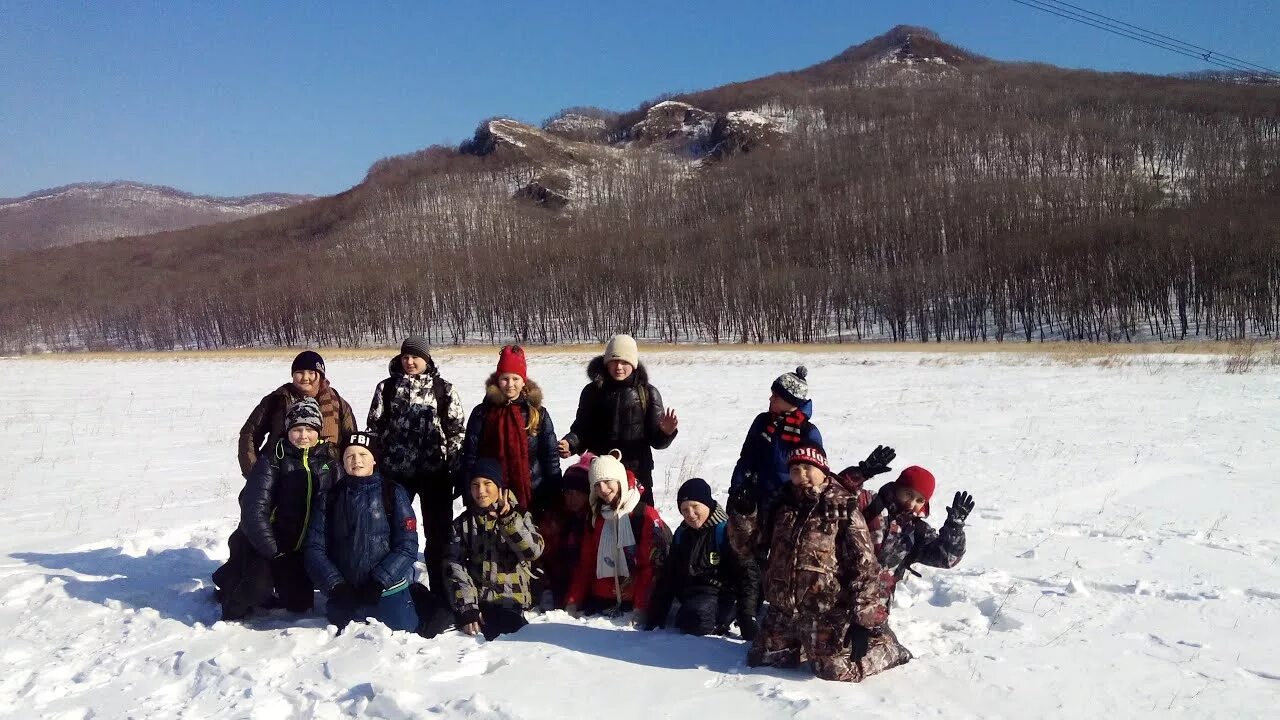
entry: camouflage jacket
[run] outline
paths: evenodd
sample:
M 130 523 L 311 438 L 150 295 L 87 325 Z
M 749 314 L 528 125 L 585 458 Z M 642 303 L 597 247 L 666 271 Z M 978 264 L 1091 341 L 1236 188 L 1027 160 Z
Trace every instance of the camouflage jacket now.
M 477 609 L 480 602 L 508 604 L 525 610 L 534 604 L 530 589 L 532 563 L 543 553 L 544 541 L 536 529 L 529 513 L 517 505 L 513 494 L 507 489 L 507 498 L 512 510 L 500 518 L 478 514 L 469 508 L 453 522 L 451 543 L 445 563 L 445 576 L 454 610 L 459 613 Z
M 881 625 L 887 617 L 880 576 L 880 566 L 864 519 L 858 507 L 857 497 L 832 480 L 819 491 L 805 491 L 789 485 L 782 493 L 773 511 L 771 538 L 760 538 L 761 520 L 757 513 L 749 515 L 735 514 L 730 518 L 729 535 L 735 550 L 751 552 L 765 543 L 769 548 L 769 561 L 764 580 L 764 594 L 771 607 L 782 613 L 815 616 L 839 613 L 853 623 L 869 629 Z
M 369 430 L 379 435 L 382 446 L 381 469 L 396 477 L 417 477 L 427 474 L 453 473 L 458 463 L 465 429 L 464 410 L 456 390 L 438 374 L 434 363 L 429 363 L 426 372 L 412 376 L 403 374 L 393 359 L 390 377 L 379 383 L 374 394 L 367 420 Z M 447 408 L 441 414 L 437 397 L 447 399 Z

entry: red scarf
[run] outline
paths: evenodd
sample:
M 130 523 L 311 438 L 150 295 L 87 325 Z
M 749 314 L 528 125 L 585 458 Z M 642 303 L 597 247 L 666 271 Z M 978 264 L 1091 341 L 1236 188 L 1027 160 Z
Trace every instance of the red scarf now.
M 513 401 L 503 406 L 491 406 L 486 414 L 484 431 L 480 449 L 480 455 L 498 459 L 502 467 L 504 485 L 514 493 L 519 504 L 527 510 L 530 506 L 532 492 L 529 459 L 529 441 L 525 426 L 526 420 L 519 404 Z

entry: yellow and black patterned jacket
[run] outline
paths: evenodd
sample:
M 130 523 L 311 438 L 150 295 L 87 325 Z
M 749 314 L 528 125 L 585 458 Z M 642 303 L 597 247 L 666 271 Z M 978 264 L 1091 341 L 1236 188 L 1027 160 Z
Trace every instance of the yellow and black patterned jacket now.
M 505 490 L 509 507 L 508 512 L 499 517 L 479 514 L 470 508 L 453 521 L 450 549 L 445 561 L 445 574 L 454 611 L 464 615 L 478 610 L 479 603 L 497 603 L 527 609 L 535 603 L 530 590 L 532 564 L 543 552 L 545 542 L 538 532 L 529 513 L 518 505 L 514 496 L 509 490 Z

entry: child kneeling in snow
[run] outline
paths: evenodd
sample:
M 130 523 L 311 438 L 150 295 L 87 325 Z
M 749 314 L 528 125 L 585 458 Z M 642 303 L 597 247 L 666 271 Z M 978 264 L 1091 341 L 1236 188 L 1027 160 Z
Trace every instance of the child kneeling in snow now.
M 528 511 L 519 505 L 514 493 L 504 483 L 501 465 L 493 458 L 481 457 L 472 466 L 467 509 L 452 522 L 452 536 L 444 570 L 451 606 L 440 603 L 424 615 L 426 619 L 420 633 L 429 639 L 453 625 L 468 635 L 482 634 L 489 641 L 502 634 L 515 632 L 527 624 L 523 612 L 534 604 L 530 587 L 532 564 L 543 553 L 544 543 Z
M 727 541 L 728 518 L 714 498 L 706 481 L 694 477 L 683 484 L 677 493 L 677 503 L 684 520 L 674 533 L 671 550 L 653 597 L 646 630 L 664 627 L 672 601 L 680 602 L 674 623 L 680 630 L 690 635 L 727 634 L 730 623 L 736 619 L 744 639 L 753 640 L 757 631 L 756 612 L 759 578 L 754 561 L 742 562 Z
M 671 533 L 655 509 L 641 499 L 641 491 L 634 473 L 623 465 L 620 452 L 616 451 L 593 459 L 588 477 L 592 486 L 590 528 L 583 544 L 578 566 L 567 597 L 566 609 L 571 615 L 605 613 L 614 617 L 633 610 L 632 624 L 643 626 L 656 579 L 668 554 Z
M 585 538 L 589 530 L 590 494 L 589 469 L 591 461 L 597 456 L 586 451 L 577 463 L 564 471 L 559 502 L 550 503 L 535 519 L 539 531 L 545 542 L 545 549 L 537 564 L 543 575 L 535 584 L 543 610 L 563 609 L 578 564 Z
M 314 502 L 304 555 L 308 572 L 315 583 L 327 596 L 326 614 L 329 622 L 341 629 L 353 620 L 371 617 L 395 630 L 416 631 L 418 620 L 408 588 L 412 581 L 418 549 L 417 522 L 408 493 L 399 485 L 375 472 L 375 459 L 370 434 L 356 433 L 351 435 L 343 455 L 345 475 L 330 491 L 319 494 Z
M 857 467 L 846 468 L 838 477 L 845 488 L 858 493 L 859 500 L 882 571 L 882 579 L 886 600 L 891 600 L 897 583 L 909 571 L 914 573 L 910 566 L 915 563 L 941 568 L 955 567 L 964 556 L 966 543 L 964 523 L 974 506 L 973 497 L 963 491 L 956 493 L 951 506 L 946 509 L 948 517 L 940 532 L 933 529 L 925 519 L 929 514 L 929 504 L 937 484 L 933 474 L 921 467 L 912 466 L 903 470 L 897 480 L 886 484 L 875 493 L 862 488 L 862 478 Z
M 272 603 L 273 588 L 279 603 L 292 612 L 307 612 L 313 607 L 314 587 L 304 567 L 302 550 L 311 517 L 311 505 L 315 495 L 331 487 L 336 478 L 338 461 L 332 445 L 319 437 L 323 423 L 321 409 L 316 399 L 307 397 L 294 403 L 286 413 L 286 435 L 257 457 L 239 497 L 241 512 L 239 527 L 229 538 L 230 558 L 212 574 L 222 606 L 222 620 L 242 620 L 256 607 Z
M 881 592 L 879 564 L 856 497 L 841 486 L 828 471 L 825 453 L 819 445 L 801 445 L 790 454 L 790 483 L 781 494 L 774 509 L 770 537 L 762 537 L 756 507 L 737 507 L 730 531 L 741 535 L 746 544 L 766 543 L 770 549 L 763 590 L 769 606 L 761 628 L 748 655 L 748 666 L 795 667 L 806 661 L 821 679 L 855 682 L 911 659 L 887 627 L 887 612 Z

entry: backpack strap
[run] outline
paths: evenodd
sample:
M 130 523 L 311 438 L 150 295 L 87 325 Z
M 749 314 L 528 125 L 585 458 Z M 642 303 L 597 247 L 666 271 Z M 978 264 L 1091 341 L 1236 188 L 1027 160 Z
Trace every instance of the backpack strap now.
M 394 536 L 397 526 L 394 515 L 397 506 L 395 494 L 395 482 L 381 476 L 381 491 L 384 515 L 389 528 L 390 536 Z
M 388 425 L 390 421 L 391 404 L 395 396 L 396 388 L 396 380 L 395 376 L 391 376 L 382 382 L 381 399 L 382 413 L 378 420 L 379 427 L 374 429 L 381 434 Z
M 437 416 L 439 420 L 442 432 L 444 431 L 444 420 L 448 418 L 452 396 L 452 385 L 437 374 L 432 380 L 432 386 L 436 407 Z

